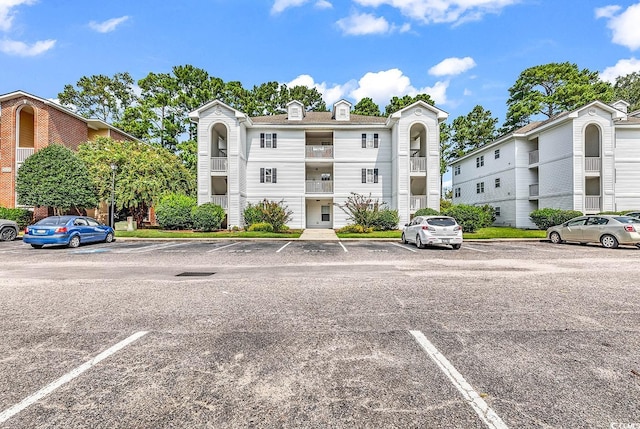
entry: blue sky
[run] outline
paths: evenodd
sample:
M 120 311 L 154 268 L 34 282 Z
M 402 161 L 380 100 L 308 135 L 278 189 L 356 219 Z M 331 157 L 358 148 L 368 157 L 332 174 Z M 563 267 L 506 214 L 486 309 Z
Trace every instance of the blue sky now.
M 238 80 L 247 88 L 270 81 L 318 87 L 329 105 L 343 97 L 355 103 L 363 97 L 372 97 L 382 110 L 392 96 L 428 92 L 439 107 L 450 113 L 450 119 L 466 114 L 479 103 L 503 122 L 508 89 L 526 67 L 553 62 L 574 62 L 580 67 L 601 72 L 603 78 L 614 81 L 615 76 L 640 70 L 640 1 L 592 0 L 182 0 L 178 1 L 120 0 L 96 1 L 0 0 L 0 94 L 20 89 L 53 100 L 66 84 L 75 84 L 81 76 L 129 71 L 136 81 L 151 72 L 168 72 L 173 65 L 193 64 L 226 81 Z

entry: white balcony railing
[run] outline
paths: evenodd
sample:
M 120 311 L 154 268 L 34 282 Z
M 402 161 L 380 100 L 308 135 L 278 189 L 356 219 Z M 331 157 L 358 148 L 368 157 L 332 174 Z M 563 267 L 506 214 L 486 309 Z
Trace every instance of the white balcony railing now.
M 539 152 L 538 150 L 534 150 L 534 151 L 529 152 L 529 165 L 538 163 L 539 161 Z
M 410 171 L 413 172 L 425 172 L 426 170 L 426 157 L 411 157 L 410 160 Z
M 212 195 L 211 198 L 211 203 L 218 205 L 227 211 L 228 207 L 228 199 L 227 195 Z
M 414 212 L 422 208 L 426 207 L 426 200 L 427 202 L 426 196 L 422 195 L 419 195 L 415 196 L 415 195 L 410 197 L 410 212 Z
M 539 196 L 539 184 L 531 184 L 533 185 L 529 185 L 529 196 L 531 197 L 535 197 Z
M 589 195 L 585 196 L 585 211 L 592 212 L 597 212 L 601 211 L 601 204 L 600 199 L 601 201 L 600 195 L 594 196 L 596 195 Z
M 26 159 L 34 153 L 34 148 L 22 148 L 18 147 L 17 149 L 16 156 L 16 163 L 19 164 L 23 163 Z
M 306 193 L 333 193 L 333 181 L 310 180 L 306 180 Z
M 329 159 L 333 158 L 333 145 L 305 145 L 305 154 L 306 158 L 318 158 Z
M 228 160 L 226 157 L 212 157 L 211 160 L 211 172 L 227 172 Z
M 599 157 L 585 157 L 585 172 L 600 172 L 601 170 L 601 158 Z

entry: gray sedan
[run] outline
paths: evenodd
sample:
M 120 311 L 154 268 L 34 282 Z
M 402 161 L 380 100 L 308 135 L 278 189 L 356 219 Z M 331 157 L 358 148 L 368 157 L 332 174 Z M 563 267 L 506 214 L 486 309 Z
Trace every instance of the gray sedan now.
M 19 229 L 17 224 L 15 221 L 3 219 L 0 219 L 0 241 L 12 241 L 17 237 Z
M 591 215 L 589 216 L 582 216 L 574 218 L 560 225 L 550 227 L 547 231 L 547 237 L 552 243 L 557 244 L 564 242 L 577 242 L 583 244 L 600 242 L 604 248 L 616 248 L 620 244 L 631 245 L 635 245 L 640 248 L 640 220 L 636 218 L 626 216 L 610 215 Z

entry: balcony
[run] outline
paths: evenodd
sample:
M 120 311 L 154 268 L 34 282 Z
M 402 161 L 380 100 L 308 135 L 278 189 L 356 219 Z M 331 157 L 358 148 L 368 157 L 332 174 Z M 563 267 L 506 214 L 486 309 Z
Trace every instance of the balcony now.
M 585 157 L 585 173 L 599 173 L 601 170 L 601 158 L 599 157 Z
M 329 159 L 333 158 L 333 145 L 305 145 L 305 157 L 308 158 Z
M 226 195 L 212 195 L 211 198 L 211 203 L 218 205 L 227 211 L 228 207 L 228 196 Z
M 596 213 L 601 211 L 601 200 L 600 195 L 586 195 L 585 198 L 585 212 Z
M 427 200 L 426 195 L 412 195 L 410 198 L 410 212 L 414 212 L 420 209 L 421 208 L 425 208 Z
M 529 152 L 529 165 L 536 164 L 539 162 L 539 150 L 536 150 Z
M 426 172 L 427 158 L 425 157 L 411 157 L 410 160 L 410 172 Z
M 34 148 L 22 148 L 18 147 L 17 149 L 16 156 L 16 162 L 17 164 L 21 164 L 30 156 L 34 153 Z
M 529 185 L 529 197 L 538 197 L 539 195 L 539 184 L 531 184 L 533 185 Z
M 321 194 L 333 193 L 333 181 L 327 180 L 306 180 L 305 183 L 306 184 L 305 191 L 306 193 Z
M 227 172 L 228 164 L 228 159 L 225 157 L 212 157 L 211 160 L 211 172 L 214 173 L 225 173 Z

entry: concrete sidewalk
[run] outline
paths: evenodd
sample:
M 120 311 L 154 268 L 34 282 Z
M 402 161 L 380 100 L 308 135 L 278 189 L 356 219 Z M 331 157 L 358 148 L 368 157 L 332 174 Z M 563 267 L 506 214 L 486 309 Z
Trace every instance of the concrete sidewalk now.
M 305 229 L 301 235 L 297 240 L 304 240 L 311 241 L 315 240 L 326 241 L 337 241 L 339 240 L 334 230 L 332 229 Z

